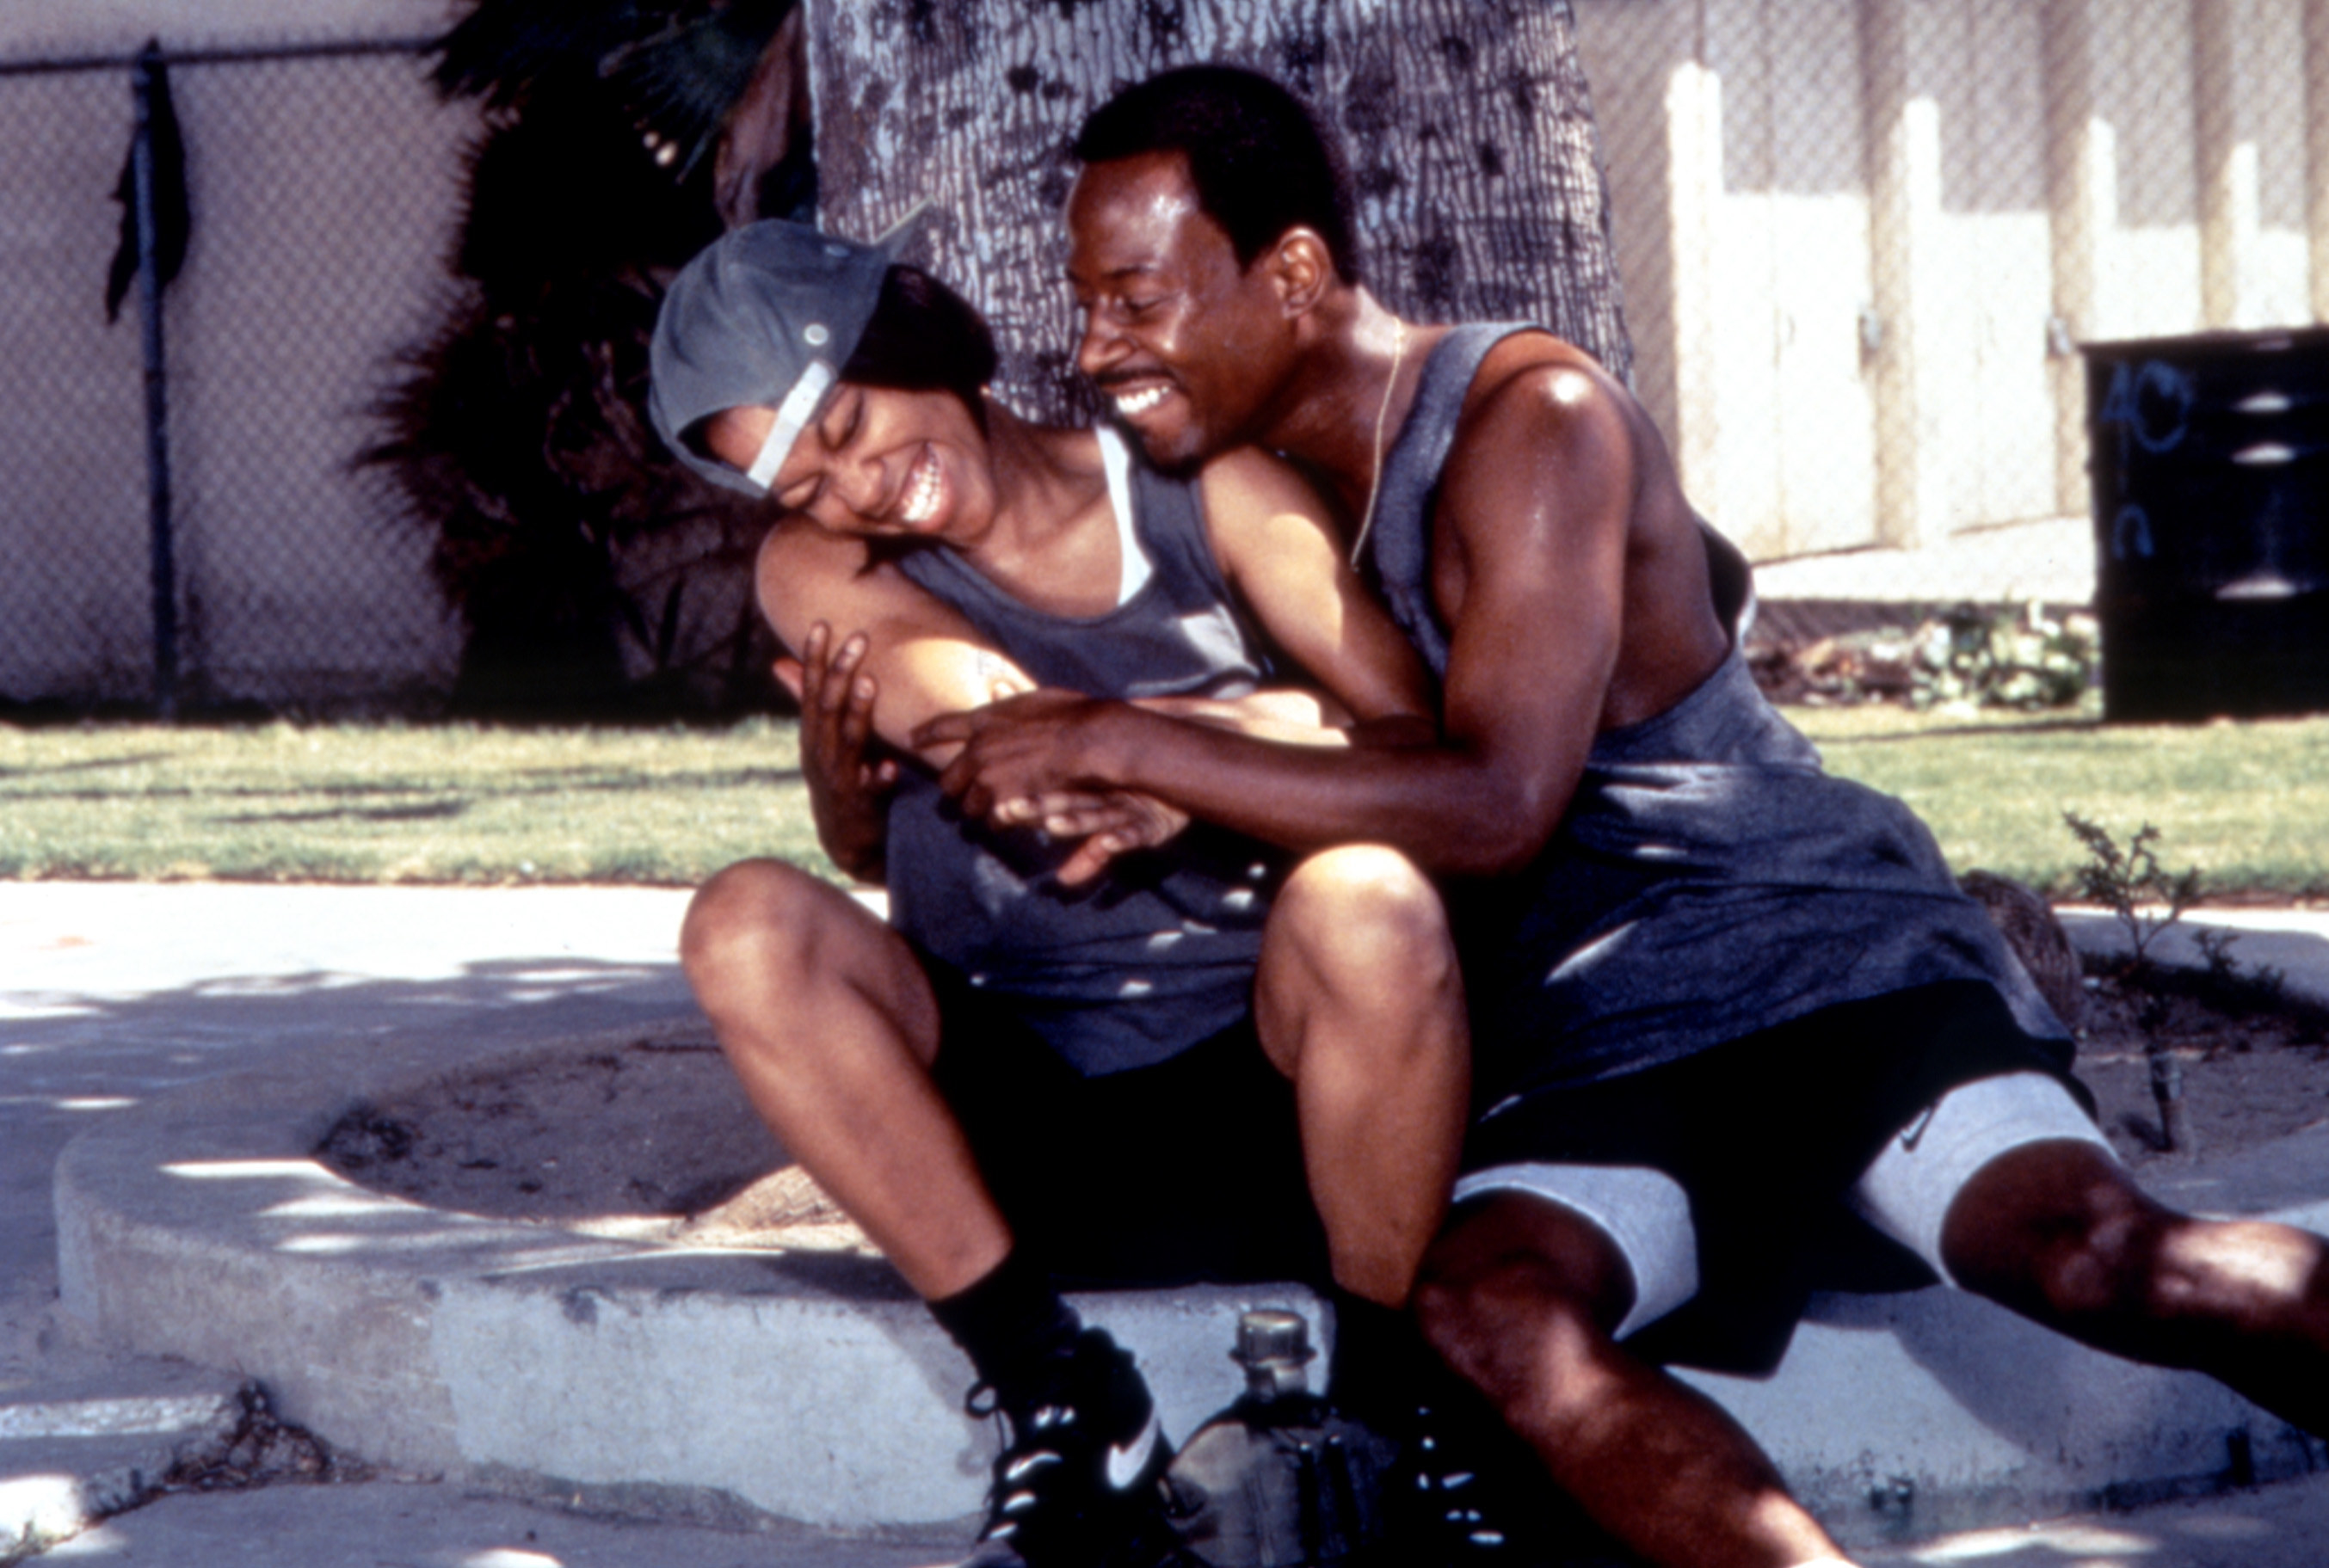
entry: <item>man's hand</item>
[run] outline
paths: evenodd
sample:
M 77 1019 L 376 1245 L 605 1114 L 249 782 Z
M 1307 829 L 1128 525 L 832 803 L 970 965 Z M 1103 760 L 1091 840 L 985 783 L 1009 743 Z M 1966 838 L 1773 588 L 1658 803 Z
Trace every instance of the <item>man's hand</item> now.
M 1094 778 L 1082 760 L 1081 746 L 1101 714 L 1122 706 L 1058 689 L 1041 689 L 975 709 L 942 715 L 916 728 L 911 740 L 917 749 L 958 744 L 961 748 L 941 771 L 939 784 L 969 814 L 1002 828 L 1038 822 L 1042 802 L 1107 792 L 1107 782 Z
M 862 634 L 850 636 L 834 651 L 830 626 L 818 621 L 804 638 L 802 661 L 778 659 L 774 673 L 801 700 L 800 763 L 820 843 L 844 873 L 864 881 L 882 882 L 886 864 L 886 803 L 898 776 L 895 758 L 874 756 L 872 717 L 878 687 L 872 676 L 859 670 L 869 644 Z
M 1035 803 L 1035 821 L 1054 839 L 1081 840 L 1055 874 L 1061 885 L 1075 886 L 1097 878 L 1117 856 L 1131 851 L 1162 845 L 1187 827 L 1190 816 L 1150 796 L 1123 791 L 1100 793 L 1075 793 L 1041 797 Z
M 1081 840 L 1057 874 L 1060 882 L 1072 886 L 1093 878 L 1121 853 L 1162 845 L 1188 826 L 1189 815 L 1151 796 L 1115 790 L 1089 780 L 1076 758 L 1078 746 L 1107 715 L 1123 707 L 1060 690 L 1042 690 L 1005 698 L 977 709 L 940 716 L 919 728 L 912 739 L 918 748 L 957 744 L 961 748 L 940 774 L 940 785 L 961 803 L 965 812 L 998 827 L 1038 826 L 1056 839 Z

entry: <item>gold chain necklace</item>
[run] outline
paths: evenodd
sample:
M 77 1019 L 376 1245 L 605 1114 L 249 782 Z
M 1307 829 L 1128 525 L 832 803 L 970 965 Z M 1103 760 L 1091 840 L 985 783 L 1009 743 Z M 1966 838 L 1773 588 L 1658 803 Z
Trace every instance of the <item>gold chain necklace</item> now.
M 1390 373 L 1374 425 L 1370 489 L 1361 527 L 1353 541 L 1351 558 L 1353 567 L 1359 563 L 1374 519 L 1384 459 L 1384 436 L 1389 408 L 1394 395 L 1406 340 L 1404 321 L 1395 321 L 1394 348 Z

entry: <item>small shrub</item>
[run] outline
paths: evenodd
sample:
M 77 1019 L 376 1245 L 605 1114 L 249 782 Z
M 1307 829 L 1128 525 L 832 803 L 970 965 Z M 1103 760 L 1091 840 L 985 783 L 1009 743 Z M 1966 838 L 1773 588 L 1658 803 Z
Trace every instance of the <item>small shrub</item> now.
M 1921 625 L 1916 633 L 1909 702 L 1919 709 L 1958 700 L 2024 710 L 2074 705 L 2093 684 L 2099 660 L 2099 631 L 2092 616 L 2078 613 L 2054 622 L 2034 601 L 2020 611 L 2004 606 L 1963 606 Z
M 2074 870 L 2080 896 L 2110 910 L 2127 933 L 2132 954 L 2121 972 L 2131 974 L 2148 964 L 2150 948 L 2159 936 L 2201 901 L 2201 878 L 2196 867 L 2177 875 L 2167 873 L 2155 850 L 2161 834 L 2155 826 L 2145 822 L 2123 849 L 2107 829 L 2065 810 L 2064 822 L 2088 852 L 2088 860 Z M 2144 913 L 2146 906 L 2164 906 L 2166 913 L 2159 917 Z
M 2021 607 L 1966 604 L 1909 629 L 1889 626 L 1834 634 L 1804 645 L 1761 644 L 1749 654 L 1759 687 L 1776 701 L 1815 704 L 1900 701 L 1921 709 L 1956 702 L 2029 710 L 2076 706 L 2094 686 L 2099 662 L 2099 632 L 2092 616 L 2076 613 L 2056 622 L 2035 603 Z
M 2160 936 L 2201 900 L 2200 875 L 2196 868 L 2171 875 L 2161 863 L 2155 849 L 2161 833 L 2155 825 L 2145 822 L 2124 847 L 2104 828 L 2066 810 L 2064 822 L 2088 851 L 2088 860 L 2076 870 L 2081 895 L 2109 908 L 2129 935 L 2131 955 L 2117 972 L 2123 982 L 2149 966 L 2149 950 Z M 2160 1148 L 2189 1156 L 2198 1151 L 2183 1090 L 2181 1065 L 2158 1033 L 2169 1016 L 2170 1003 L 2166 995 L 2153 991 L 2139 1009 L 2136 1020 L 2144 1033 L 2152 1093 L 2160 1115 Z M 2229 978 L 2232 934 L 2223 932 L 2211 946 L 2207 935 L 2199 940 L 2212 973 L 2220 970 Z M 2145 914 L 2146 906 L 2164 906 L 2164 915 Z

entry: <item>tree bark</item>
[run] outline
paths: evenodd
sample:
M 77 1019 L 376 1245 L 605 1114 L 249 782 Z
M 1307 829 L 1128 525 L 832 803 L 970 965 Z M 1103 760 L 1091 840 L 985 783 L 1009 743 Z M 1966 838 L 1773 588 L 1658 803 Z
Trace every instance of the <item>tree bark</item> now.
M 1092 410 L 1071 370 L 1076 319 L 1065 279 L 1061 212 L 1075 168 L 1066 150 L 1084 116 L 1118 88 L 1174 65 L 1213 61 L 1263 70 L 1301 95 L 1340 137 L 1354 179 L 1361 261 L 1368 285 L 1391 308 L 1419 321 L 1534 319 L 1589 351 L 1621 378 L 1630 371 L 1594 123 L 1566 0 L 807 0 L 822 225 L 838 233 L 870 239 L 927 196 L 944 215 L 916 257 L 987 314 L 1004 355 L 995 390 L 1037 418 L 1080 420 Z

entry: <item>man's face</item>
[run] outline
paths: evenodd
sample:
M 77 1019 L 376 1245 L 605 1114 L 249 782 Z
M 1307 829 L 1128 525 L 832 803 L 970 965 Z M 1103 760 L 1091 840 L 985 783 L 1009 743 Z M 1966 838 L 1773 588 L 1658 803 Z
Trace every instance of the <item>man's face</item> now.
M 1171 151 L 1089 165 L 1078 179 L 1066 212 L 1070 241 L 1069 273 L 1085 324 L 1078 361 L 1158 466 L 1181 469 L 1256 437 L 1259 414 L 1280 377 L 1289 325 L 1265 257 L 1241 270 L 1225 231 L 1201 210 L 1182 155 Z

